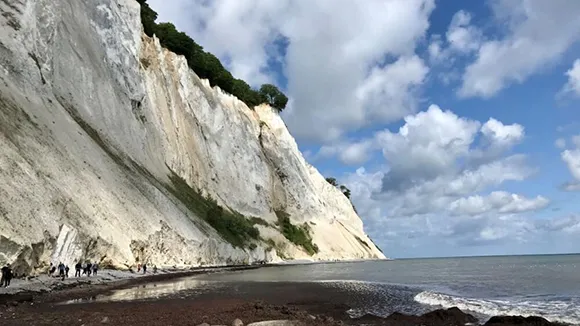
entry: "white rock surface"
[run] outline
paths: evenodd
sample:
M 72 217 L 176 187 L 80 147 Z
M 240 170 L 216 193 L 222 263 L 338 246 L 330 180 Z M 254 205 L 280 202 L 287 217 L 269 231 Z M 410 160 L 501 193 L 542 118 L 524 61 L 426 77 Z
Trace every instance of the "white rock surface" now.
M 262 237 L 275 239 L 284 258 L 326 260 L 386 258 L 364 233 L 362 222 L 345 196 L 327 183 L 317 170 L 305 161 L 279 115 L 266 105 L 250 109 L 242 102 L 199 79 L 188 67 L 184 58 L 162 49 L 157 39 L 150 39 L 142 33 L 138 3 L 133 0 L 19 0 L 0 2 L 0 264 L 12 262 L 17 273 L 31 273 L 53 262 L 62 261 L 72 266 L 77 259 L 83 258 L 124 269 L 143 261 L 162 266 L 220 265 L 264 260 L 274 262 L 281 261 L 276 252 L 263 243 L 251 251 L 232 247 L 199 217 L 190 211 L 167 190 L 173 186 L 168 176 L 175 172 L 191 186 L 214 198 L 221 204 L 248 216 L 258 216 L 272 223 L 277 220 L 274 210 L 286 210 L 294 224 L 308 223 L 320 252 L 312 257 L 286 240 L 274 227 L 260 227 Z

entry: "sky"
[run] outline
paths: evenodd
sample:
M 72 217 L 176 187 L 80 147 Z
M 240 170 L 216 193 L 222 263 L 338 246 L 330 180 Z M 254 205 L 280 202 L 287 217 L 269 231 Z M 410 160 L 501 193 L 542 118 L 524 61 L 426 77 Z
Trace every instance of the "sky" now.
M 395 258 L 580 252 L 580 0 L 497 0 L 475 1 L 397 0 L 213 0 L 149 0 L 151 7 L 159 13 L 158 22 L 170 21 L 221 60 L 236 78 L 242 78 L 255 88 L 264 83 L 275 83 L 289 96 L 289 103 L 282 116 L 307 160 L 326 177 L 334 177 L 352 190 L 351 199 L 364 222 L 366 231 L 388 256 Z

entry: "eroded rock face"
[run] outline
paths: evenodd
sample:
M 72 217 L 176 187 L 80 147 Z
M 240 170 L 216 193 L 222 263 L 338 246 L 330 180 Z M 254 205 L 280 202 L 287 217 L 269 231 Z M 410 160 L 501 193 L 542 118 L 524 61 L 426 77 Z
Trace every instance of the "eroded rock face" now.
M 327 183 L 317 170 L 305 161 L 280 117 L 270 107 L 261 106 L 251 110 L 244 103 L 201 80 L 189 69 L 184 58 L 162 49 L 157 39 L 150 39 L 142 33 L 138 3 L 133 0 L 20 0 L 0 3 L 0 263 L 12 262 L 17 273 L 30 273 L 52 262 L 62 261 L 72 266 L 80 257 L 122 268 L 144 261 L 160 266 L 193 266 L 280 260 L 278 253 L 288 258 L 325 260 L 336 259 L 385 258 L 364 232 L 362 223 L 345 196 Z M 276 242 L 276 250 L 261 242 L 252 250 L 233 247 L 173 193 L 177 191 L 171 175 L 180 177 L 192 188 L 212 197 L 221 205 L 244 215 L 259 217 L 268 222 L 270 226 L 258 226 L 262 237 Z M 319 254 L 312 256 L 286 240 L 275 227 L 276 210 L 288 213 L 293 224 L 309 224 Z

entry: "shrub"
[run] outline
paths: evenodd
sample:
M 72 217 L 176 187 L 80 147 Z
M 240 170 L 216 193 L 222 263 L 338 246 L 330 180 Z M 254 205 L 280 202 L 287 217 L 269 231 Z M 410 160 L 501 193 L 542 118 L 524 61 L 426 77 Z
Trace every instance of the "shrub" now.
M 168 187 L 168 190 L 177 198 L 192 212 L 196 215 L 202 218 L 213 228 L 227 241 L 236 247 L 252 248 L 254 244 L 252 242 L 260 239 L 260 235 L 259 231 L 255 226 L 257 217 L 250 221 L 240 213 L 223 208 L 215 200 L 210 197 L 204 197 L 200 192 L 195 190 L 188 185 L 185 180 L 172 171 L 169 177 L 172 183 L 172 187 Z
M 151 37 L 155 35 L 158 37 L 162 46 L 179 55 L 183 55 L 187 59 L 188 65 L 200 78 L 205 78 L 209 80 L 211 86 L 219 86 L 222 90 L 235 96 L 251 108 L 266 102 L 278 111 L 282 111 L 286 106 L 288 99 L 277 87 L 271 84 L 266 84 L 262 85 L 259 91 L 253 89 L 244 81 L 233 77 L 230 72 L 225 69 L 219 59 L 214 55 L 203 50 L 203 47 L 198 44 L 186 34 L 177 30 L 173 24 L 169 23 L 156 23 L 157 14 L 146 2 L 146 0 L 137 0 L 141 6 L 140 14 L 143 27 L 146 34 Z
M 270 226 L 270 224 L 268 222 L 261 218 L 257 217 L 253 217 L 249 218 L 250 222 L 254 225 L 257 225 Z
M 289 216 L 286 212 L 278 210 L 275 212 L 278 218 L 278 223 L 281 233 L 291 242 L 301 247 L 312 256 L 320 251 L 317 245 L 313 243 L 310 234 L 310 230 L 309 226 L 305 223 L 301 226 L 296 226 L 291 223 Z

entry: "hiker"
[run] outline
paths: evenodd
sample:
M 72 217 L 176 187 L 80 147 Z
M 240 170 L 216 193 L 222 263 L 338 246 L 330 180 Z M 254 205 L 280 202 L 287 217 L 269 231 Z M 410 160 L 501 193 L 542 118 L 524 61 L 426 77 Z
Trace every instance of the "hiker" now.
M 1 268 L 1 272 L 0 287 L 2 287 L 4 285 L 7 274 L 8 265 L 6 265 Z
M 89 261 L 86 266 L 87 275 L 90 277 L 92 272 L 92 265 Z
M 64 281 L 65 275 L 65 266 L 61 261 L 58 266 L 59 272 L 59 277 L 61 277 L 61 280 Z
M 96 276 L 97 274 L 98 266 L 96 262 L 92 265 L 93 274 Z
M 11 268 L 9 264 L 7 264 L 1 269 L 2 273 L 2 281 L 1 279 L 0 287 L 5 286 L 3 287 L 8 287 L 12 278 L 12 272 Z
M 81 275 L 82 265 L 80 261 L 75 265 L 75 277 L 80 277 Z
M 147 266 L 146 264 L 143 264 L 142 268 L 143 266 L 143 274 L 147 273 L 146 272 Z
M 49 272 L 49 276 L 53 276 L 53 275 L 56 270 L 56 266 L 54 266 L 51 262 L 51 266 Z
M 141 265 L 140 262 L 137 266 L 138 268 L 137 272 L 140 272 L 141 270 Z
M 67 279 L 69 276 L 69 270 L 70 270 L 68 265 L 66 265 L 65 268 L 65 275 Z

